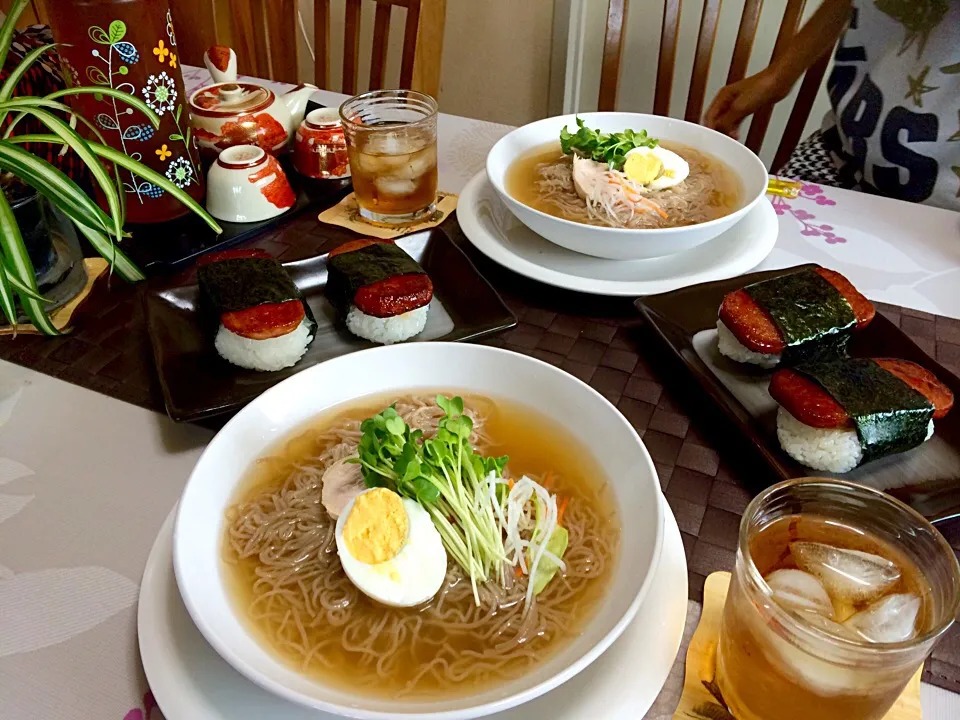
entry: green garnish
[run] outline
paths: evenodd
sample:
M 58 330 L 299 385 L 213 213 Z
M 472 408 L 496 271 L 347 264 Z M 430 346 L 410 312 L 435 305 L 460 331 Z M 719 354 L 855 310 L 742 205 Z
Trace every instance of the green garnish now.
M 655 147 L 659 141 L 650 137 L 644 129 L 636 133 L 631 128 L 619 133 L 610 134 L 588 128 L 583 120 L 577 117 L 576 122 L 578 129 L 576 133 L 570 133 L 566 126 L 560 132 L 561 149 L 564 154 L 576 153 L 589 159 L 607 164 L 610 169 L 622 170 L 627 152 L 638 147 Z
M 482 456 L 474 452 L 469 440 L 473 427 L 471 418 L 463 414 L 463 401 L 459 396 L 450 399 L 440 395 L 435 400 L 444 413 L 435 436 L 426 439 L 421 431 L 412 431 L 392 406 L 361 423 L 362 434 L 358 454 L 367 487 L 387 487 L 401 495 L 415 499 L 429 512 L 448 552 L 471 579 L 477 604 L 480 600 L 476 587 L 501 571 L 506 556 L 494 506 L 495 498 L 491 498 L 488 486 L 480 484 L 492 471 L 499 478 L 508 460 L 507 456 L 496 458 Z
M 534 585 L 534 595 L 538 595 L 543 591 L 559 570 L 559 566 L 549 557 L 544 554 L 537 567 L 532 581 Z M 546 550 L 558 558 L 562 558 L 567 548 L 569 537 L 568 531 L 563 527 L 557 524 L 546 546 Z

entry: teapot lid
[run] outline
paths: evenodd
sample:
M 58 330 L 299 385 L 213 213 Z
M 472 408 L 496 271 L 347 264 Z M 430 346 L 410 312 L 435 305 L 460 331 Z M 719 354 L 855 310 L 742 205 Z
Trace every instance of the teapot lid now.
M 191 111 L 201 116 L 216 117 L 227 117 L 255 112 L 265 109 L 274 101 L 275 95 L 270 89 L 253 83 L 230 82 L 211 85 L 197 90 L 190 98 Z

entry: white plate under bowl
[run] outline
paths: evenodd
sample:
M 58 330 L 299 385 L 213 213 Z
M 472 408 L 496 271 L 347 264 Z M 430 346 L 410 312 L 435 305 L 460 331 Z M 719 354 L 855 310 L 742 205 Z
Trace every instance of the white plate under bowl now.
M 138 609 L 138 632 L 141 657 L 148 683 L 164 715 L 171 720 L 334 720 L 334 716 L 284 701 L 245 679 L 216 654 L 190 620 L 177 589 L 172 560 L 172 542 L 175 510 L 162 526 L 146 564 L 141 584 Z M 664 541 L 661 559 L 649 592 L 636 616 L 618 640 L 589 668 L 551 692 L 520 707 L 491 716 L 489 720 L 528 720 L 532 718 L 550 718 L 554 720 L 579 720 L 602 717 L 606 720 L 636 720 L 644 715 L 660 691 L 673 664 L 683 635 L 687 598 L 687 567 L 679 529 L 669 506 L 661 499 L 664 510 Z
M 688 251 L 709 241 L 734 225 L 764 198 L 769 177 L 761 160 L 747 147 L 724 135 L 700 125 L 669 117 L 636 113 L 614 112 L 598 112 L 579 115 L 589 128 L 612 133 L 626 129 L 645 130 L 654 138 L 680 143 L 709 154 L 726 165 L 741 180 L 743 195 L 739 207 L 728 215 L 705 222 L 679 227 L 632 229 L 597 226 L 570 221 L 535 209 L 516 200 L 507 191 L 505 185 L 509 168 L 519 158 L 550 143 L 558 144 L 560 131 L 565 127 L 575 128 L 576 115 L 566 115 L 542 119 L 512 130 L 495 144 L 488 154 L 486 168 L 488 178 L 501 199 L 521 221 L 540 236 L 567 249 L 599 258 L 631 260 L 661 257 Z
M 760 264 L 772 250 L 776 242 L 779 227 L 777 217 L 770 203 L 764 199 L 730 229 L 701 246 L 680 254 L 643 260 L 614 260 L 592 257 L 568 250 L 542 238 L 517 219 L 504 204 L 488 180 L 485 172 L 480 172 L 469 181 L 460 194 L 457 211 L 459 224 L 472 244 L 489 258 L 515 272 L 546 284 L 575 291 L 600 295 L 633 297 L 667 292 L 691 285 L 734 277 L 749 271 Z
M 279 696 L 322 711 L 365 720 L 406 719 L 465 720 L 512 708 L 547 692 L 589 666 L 620 634 L 635 615 L 650 586 L 661 553 L 663 522 L 660 488 L 653 463 L 635 430 L 609 401 L 592 388 L 566 372 L 530 357 L 486 346 L 451 343 L 409 343 L 367 350 L 320 363 L 287 379 L 265 392 L 231 419 L 206 448 L 189 479 L 179 504 L 174 536 L 174 565 L 181 596 L 195 624 L 217 652 L 244 676 Z M 482 692 L 437 701 L 400 701 L 339 688 L 307 677 L 280 662 L 250 634 L 245 623 L 236 613 L 221 576 L 222 520 L 247 469 L 279 440 L 325 410 L 368 395 L 441 388 L 505 399 L 533 408 L 558 423 L 590 449 L 609 486 L 620 517 L 622 553 L 612 572 L 602 600 L 577 637 L 532 670 Z

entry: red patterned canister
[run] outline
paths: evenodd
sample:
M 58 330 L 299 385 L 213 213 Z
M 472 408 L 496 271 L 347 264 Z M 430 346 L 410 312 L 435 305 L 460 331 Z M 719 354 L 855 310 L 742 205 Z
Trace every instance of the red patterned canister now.
M 337 109 L 333 108 L 320 108 L 309 113 L 296 131 L 294 154 L 294 166 L 298 173 L 311 178 L 328 179 L 342 179 L 350 176 L 350 171 L 344 134 Z

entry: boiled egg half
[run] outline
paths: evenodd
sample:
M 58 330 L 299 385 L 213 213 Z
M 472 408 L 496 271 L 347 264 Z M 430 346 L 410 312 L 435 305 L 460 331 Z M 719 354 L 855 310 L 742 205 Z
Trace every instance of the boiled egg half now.
M 629 180 L 650 190 L 662 190 L 676 185 L 685 180 L 689 174 L 689 164 L 678 154 L 658 145 L 652 148 L 646 147 L 634 148 L 627 152 L 623 171 Z
M 447 555 L 440 536 L 426 510 L 415 501 L 385 488 L 372 488 L 359 494 L 347 505 L 337 521 L 335 535 L 338 554 L 343 568 L 349 578 L 364 594 L 385 605 L 400 607 L 416 606 L 432 598 L 441 587 L 447 571 Z

